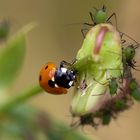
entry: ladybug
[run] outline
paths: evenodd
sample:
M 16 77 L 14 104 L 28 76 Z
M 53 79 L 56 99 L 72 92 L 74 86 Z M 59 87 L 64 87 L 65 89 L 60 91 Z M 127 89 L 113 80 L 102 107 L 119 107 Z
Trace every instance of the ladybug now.
M 72 86 L 74 85 L 74 81 L 76 77 L 76 73 L 75 70 L 72 70 L 68 68 L 64 67 L 64 63 L 65 65 L 70 64 L 64 61 L 63 61 L 59 64 L 61 65 L 57 68 L 56 64 L 51 62 L 49 62 L 43 66 L 40 72 L 39 77 L 39 81 L 40 85 L 46 92 L 57 95 L 64 94 L 68 93 L 67 92 L 67 88 L 68 89 Z

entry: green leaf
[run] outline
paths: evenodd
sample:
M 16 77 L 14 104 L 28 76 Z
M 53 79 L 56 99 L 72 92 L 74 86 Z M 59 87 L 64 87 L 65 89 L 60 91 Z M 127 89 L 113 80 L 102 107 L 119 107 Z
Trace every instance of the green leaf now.
M 75 130 L 77 129 L 71 128 L 67 126 L 61 122 L 62 123 L 54 121 L 52 124 L 53 124 L 51 128 L 51 130 L 50 128 L 47 132 L 47 135 L 49 139 L 50 140 L 60 140 L 58 139 L 63 140 L 90 140 L 89 138 L 83 135 L 77 131 Z
M 33 24 L 28 24 L 30 25 L 25 26 L 22 30 L 12 37 L 11 38 L 3 49 L 1 50 L 0 55 L 0 88 L 3 89 L 8 88 L 13 81 L 14 80 L 15 80 L 20 69 L 23 63 L 24 58 L 25 54 L 25 47 L 26 43 L 25 38 L 27 33 L 33 26 Z
M 85 136 L 84 136 L 80 133 L 75 130 L 77 129 L 71 128 L 60 122 L 54 118 L 54 119 L 47 114 L 36 109 L 30 106 L 24 105 L 19 105 L 4 113 L 1 113 L 1 118 L 3 115 L 3 119 L 0 120 L 0 140 L 2 135 L 3 137 L 1 138 L 5 139 L 11 137 L 11 139 L 9 140 L 13 140 L 16 136 L 17 138 L 17 140 L 31 138 L 37 140 L 81 140 L 90 140 Z

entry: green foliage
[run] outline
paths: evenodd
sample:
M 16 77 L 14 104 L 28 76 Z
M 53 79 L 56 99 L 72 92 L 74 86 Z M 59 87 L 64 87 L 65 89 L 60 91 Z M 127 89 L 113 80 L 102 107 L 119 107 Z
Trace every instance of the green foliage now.
M 0 67 L 1 65 L 0 74 L 0 86 L 1 88 L 9 86 L 9 83 L 10 85 L 12 81 L 16 78 L 17 74 L 17 73 L 21 67 L 21 66 L 23 63 L 23 61 L 25 53 L 25 35 L 21 34 L 19 34 L 14 37 L 16 38 L 12 38 L 8 43 L 5 48 L 2 49 L 0 53 Z
M 23 63 L 24 58 L 25 54 L 25 47 L 26 43 L 25 38 L 28 31 L 28 30 L 32 29 L 33 25 L 28 25 L 25 27 L 19 32 L 15 35 L 10 38 L 4 48 L 1 48 L 0 53 L 0 87 L 1 89 L 9 87 L 10 85 L 16 77 Z
M 65 140 L 88 140 L 87 138 L 83 136 L 79 133 L 74 130 L 75 129 L 70 128 L 65 125 L 61 123 L 59 123 L 55 120 L 54 122 L 50 117 L 50 116 L 30 106 L 24 105 L 19 105 L 9 110 L 4 114 L 3 115 L 3 119 L 4 119 L 0 124 L 0 138 L 5 138 L 5 136 L 11 138 L 15 138 L 15 137 L 19 140 L 25 140 L 28 138 L 33 138 L 39 140 L 47 140 L 45 139 L 54 140 L 60 140 L 58 139 Z M 5 132 L 7 132 L 6 135 L 5 134 Z

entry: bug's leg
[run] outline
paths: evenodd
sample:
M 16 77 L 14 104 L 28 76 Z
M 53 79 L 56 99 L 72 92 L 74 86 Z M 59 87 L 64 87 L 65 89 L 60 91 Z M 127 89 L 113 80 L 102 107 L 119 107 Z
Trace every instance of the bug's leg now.
M 113 13 L 108 17 L 107 21 L 108 23 L 110 19 L 114 16 L 115 20 L 116 28 L 119 33 L 120 33 L 122 44 L 123 44 L 127 41 L 121 38 L 124 36 L 125 36 L 136 43 L 136 48 L 140 46 L 140 44 L 135 40 L 131 37 L 125 33 L 120 31 L 118 28 L 117 20 L 117 16 L 116 13 Z
M 107 19 L 106 21 L 109 22 L 109 21 L 113 16 L 115 19 L 116 29 L 118 30 L 117 24 L 118 26 L 117 22 L 117 18 L 116 13 L 112 13 Z
M 75 64 L 77 60 L 78 59 L 74 58 L 71 63 L 63 60 L 60 62 L 60 68 L 62 68 L 66 66 L 68 69 L 73 70 L 73 74 L 76 75 L 77 73 L 77 71 L 73 68 L 74 62 Z
M 140 70 L 135 68 L 136 67 L 138 66 L 135 65 L 136 61 L 134 60 L 132 60 L 132 61 L 128 63 L 128 66 L 133 69 L 137 71 L 140 71 Z
M 138 48 L 140 45 L 137 41 L 127 34 L 118 30 L 119 33 L 123 35 L 120 36 L 126 36 L 126 37 L 136 43 L 135 44 L 134 46 L 137 46 L 134 48 Z
M 127 41 L 123 39 L 122 38 L 124 34 L 121 33 L 123 32 L 120 32 L 118 28 L 117 17 L 116 13 L 113 13 L 108 17 L 107 22 L 108 22 L 112 24 L 109 20 L 113 17 L 115 18 L 115 23 L 117 31 L 120 33 L 121 41 L 122 45 L 123 44 Z
M 114 16 L 115 20 L 115 23 L 117 31 L 120 33 L 121 40 L 121 44 L 123 44 L 127 41 L 123 39 L 122 38 L 124 34 L 121 32 L 120 32 L 118 28 L 117 17 L 116 13 L 113 13 L 108 17 L 107 22 L 108 22 L 112 24 L 109 20 Z
M 108 24 L 109 22 L 112 26 L 113 25 L 111 21 L 108 21 Z
M 97 12 L 98 10 L 96 7 L 93 7 Z
M 130 67 L 137 71 L 140 71 L 140 69 L 135 68 L 135 65 L 134 65 L 130 66 Z
M 132 62 L 135 68 L 136 67 L 140 67 L 140 65 L 135 65 L 137 62 L 134 60 L 132 60 Z
M 85 38 L 86 34 L 85 36 L 85 31 L 89 31 L 88 30 L 87 28 L 83 28 L 82 30 L 81 28 L 81 32 L 84 38 Z
M 119 32 L 120 34 L 121 42 L 122 46 L 125 42 L 126 44 L 126 40 L 124 39 L 123 38 L 124 34 Z
M 71 63 L 72 66 L 77 60 L 78 59 L 74 58 Z
M 94 23 L 93 15 L 92 12 L 89 12 L 90 17 L 93 23 Z
M 73 119 L 70 125 L 70 127 L 75 128 L 79 127 L 80 125 L 80 121 L 79 120 L 75 122 L 74 123 Z
M 122 39 L 121 40 L 121 44 L 127 43 L 126 42 L 126 40 Z
M 64 65 L 67 66 L 71 66 L 71 63 L 70 63 L 66 61 L 62 60 L 60 63 L 60 67 L 64 67 Z
M 85 23 L 82 24 L 92 27 L 95 25 L 90 23 L 85 22 Z
M 138 42 L 137 44 L 133 45 L 134 49 L 137 49 L 140 45 Z

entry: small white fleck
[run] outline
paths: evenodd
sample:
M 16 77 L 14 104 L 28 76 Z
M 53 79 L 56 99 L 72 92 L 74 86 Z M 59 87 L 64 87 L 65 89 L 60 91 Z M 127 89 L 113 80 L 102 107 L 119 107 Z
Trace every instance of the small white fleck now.
M 56 87 L 58 88 L 58 85 L 56 83 L 55 86 Z
M 54 78 L 53 76 L 51 80 L 54 82 Z
M 66 73 L 67 69 L 65 68 L 61 68 L 62 73 Z
M 69 86 L 72 86 L 73 82 L 74 81 L 70 81 L 69 84 Z

